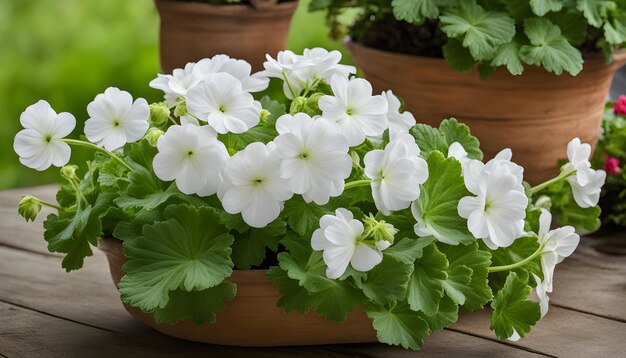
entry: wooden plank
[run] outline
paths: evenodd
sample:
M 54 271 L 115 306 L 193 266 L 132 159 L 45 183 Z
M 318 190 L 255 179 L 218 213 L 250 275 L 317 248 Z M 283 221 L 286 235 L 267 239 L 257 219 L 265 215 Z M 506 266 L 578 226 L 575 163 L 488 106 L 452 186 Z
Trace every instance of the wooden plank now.
M 8 248 L 0 248 L 0 274 L 2 278 L 2 288 L 0 292 L 0 300 L 12 303 L 73 321 L 104 329 L 149 342 L 158 342 L 166 337 L 144 326 L 127 314 L 120 303 L 118 294 L 111 281 L 103 254 L 99 253 L 88 262 L 83 270 L 66 274 L 59 268 L 60 262 L 58 258 L 38 255 Z M 469 356 L 482 356 L 493 354 L 511 356 L 537 356 L 529 352 L 491 341 L 452 331 L 442 331 L 434 334 L 427 340 L 425 348 L 422 353 L 432 356 L 447 356 L 454 354 Z M 416 355 L 413 352 L 380 344 L 281 348 L 259 349 L 254 351 L 271 352 L 285 352 L 293 354 L 304 351 L 327 355 L 331 352 L 346 354 L 356 354 L 360 352 L 369 355 L 401 356 Z M 240 348 L 223 348 L 227 351 L 232 350 L 236 351 Z
M 626 324 L 624 323 L 579 312 L 552 306 L 547 314 L 533 329 L 530 334 L 520 341 L 509 343 L 515 346 L 540 351 L 544 353 L 556 356 L 573 357 L 615 357 L 622 356 L 626 350 Z M 461 332 L 473 333 L 486 338 L 495 338 L 494 333 L 489 330 L 491 314 L 487 309 L 479 312 L 464 313 L 462 319 L 451 327 Z
M 554 305 L 621 321 L 626 323 L 626 259 L 622 256 L 612 256 L 600 253 L 590 246 L 591 242 L 588 238 L 579 247 L 574 254 L 556 267 L 555 276 L 554 290 L 550 297 L 550 303 Z

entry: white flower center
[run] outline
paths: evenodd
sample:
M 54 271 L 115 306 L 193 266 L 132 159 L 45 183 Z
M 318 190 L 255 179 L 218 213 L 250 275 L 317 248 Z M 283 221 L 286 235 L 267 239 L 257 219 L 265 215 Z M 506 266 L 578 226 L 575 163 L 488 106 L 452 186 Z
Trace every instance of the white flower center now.
M 115 117 L 112 121 L 113 128 L 114 127 L 118 127 L 122 124 L 121 123 L 120 119 L 116 118 Z

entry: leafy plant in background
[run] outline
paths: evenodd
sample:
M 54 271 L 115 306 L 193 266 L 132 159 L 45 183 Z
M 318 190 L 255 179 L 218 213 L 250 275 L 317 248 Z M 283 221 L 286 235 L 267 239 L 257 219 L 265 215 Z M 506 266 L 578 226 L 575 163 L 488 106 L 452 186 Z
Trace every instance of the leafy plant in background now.
M 626 226 L 626 141 L 626 96 L 621 95 L 615 103 L 608 103 L 604 115 L 602 126 L 602 134 L 593 157 L 594 165 L 603 166 L 607 174 L 607 180 L 600 201 L 600 205 L 603 209 L 603 220 L 607 223 L 611 223 L 622 227 Z
M 491 328 L 499 338 L 515 340 L 524 337 L 547 311 L 555 266 L 574 251 L 580 238 L 569 225 L 551 230 L 551 212 L 534 204 L 539 193 L 566 182 L 580 208 L 596 206 L 605 171 L 590 169 L 589 146 L 573 138 L 567 149 L 568 159 L 558 176 L 533 188 L 523 181 L 523 168 L 511 161 L 512 153 L 508 148 L 484 164 L 478 141 L 466 126 L 453 119 L 444 120 L 438 128 L 415 123 L 411 114 L 400 110 L 400 101 L 389 91 L 376 95 L 368 81 L 352 77 L 356 68 L 339 64 L 341 53 L 315 47 L 299 55 L 286 50 L 265 62 L 265 71 L 252 74 L 250 64 L 221 54 L 156 77 L 149 85 L 163 91 L 166 101 L 150 104 L 116 88 L 108 88 L 88 104 L 84 141 L 65 138 L 76 126 L 73 114 L 55 112 L 45 100 L 28 107 L 19 119 L 24 128 L 15 137 L 14 148 L 24 165 L 39 170 L 58 165 L 65 181 L 57 195 L 58 204 L 44 202 L 32 196 L 24 197 L 17 210 L 28 220 L 34 219 L 43 205 L 57 210 L 43 223 L 49 250 L 65 254 L 62 265 L 67 271 L 78 269 L 102 236 L 122 240 L 127 261 L 119 287 L 123 302 L 153 314 L 158 323 L 173 323 L 188 318 L 198 323 L 216 321 L 226 302 L 236 296 L 237 284 L 226 280 L 236 270 L 268 268 L 268 279 L 278 286 L 281 295 L 276 304 L 287 312 L 313 312 L 338 323 L 360 306 L 371 319 L 379 341 L 418 350 L 429 334 L 456 322 L 460 310 L 477 310 L 492 302 Z M 67 165 L 74 146 L 92 149 L 96 153 L 82 178 L 77 175 L 77 165 Z M 278 102 L 266 96 L 257 101 L 252 95 L 266 89 L 272 77 L 281 79 L 287 101 Z M 534 289 L 540 302 L 529 299 Z
M 465 72 L 477 66 L 482 76 L 490 74 L 496 67 L 505 66 L 513 75 L 522 75 L 525 65 L 536 65 L 556 74 L 566 73 L 577 75 L 583 68 L 583 54 L 603 53 L 609 61 L 615 51 L 626 44 L 626 0 L 603 1 L 585 0 L 495 0 L 355 0 L 313 0 L 308 8 L 313 11 L 327 10 L 327 18 L 335 34 L 339 33 L 340 24 L 338 17 L 345 9 L 362 9 L 361 17 L 351 24 L 350 34 L 354 40 L 369 46 L 391 51 L 424 56 L 443 56 L 456 71 Z
M 55 104 L 56 108 L 76 114 L 78 124 L 87 119 L 85 107 L 93 98 L 92 94 L 107 86 L 117 86 L 152 101 L 158 100 L 158 92 L 144 85 L 159 72 L 158 55 L 158 16 L 152 0 L 64 1 L 43 0 L 37 1 L 6 0 L 0 2 L 0 34 L 4 40 L 0 44 L 0 65 L 7 70 L 0 73 L 0 94 L 7 99 L 1 106 L 0 112 L 1 118 L 17 118 L 25 107 L 42 97 Z M 308 1 L 304 0 L 295 15 L 287 48 L 300 51 L 307 47 L 320 46 L 341 50 L 341 44 L 327 38 L 323 14 L 312 14 L 305 11 Z M 51 170 L 36 176 L 31 175 L 12 155 L 1 155 L 0 160 L 0 189 L 48 183 L 59 180 L 58 172 Z M 19 123 L 5 119 L 3 123 L 5 130 L 0 133 L 0 152 L 11 153 L 11 134 L 18 130 Z M 82 162 L 89 158 L 90 153 L 77 148 L 74 153 L 75 160 Z

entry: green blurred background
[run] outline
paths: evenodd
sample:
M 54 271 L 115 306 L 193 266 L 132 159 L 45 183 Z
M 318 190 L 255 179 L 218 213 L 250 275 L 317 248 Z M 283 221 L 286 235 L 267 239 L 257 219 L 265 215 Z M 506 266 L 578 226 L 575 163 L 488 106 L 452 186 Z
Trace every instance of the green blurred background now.
M 12 148 L 13 137 L 21 128 L 19 121 L 20 113 L 29 105 L 41 99 L 47 100 L 57 112 L 69 112 L 74 114 L 78 121 L 74 136 L 82 134 L 83 124 L 87 117 L 86 106 L 95 96 L 109 86 L 115 86 L 128 91 L 135 97 L 145 97 L 149 102 L 161 100 L 162 96 L 159 92 L 148 87 L 148 83 L 159 72 L 158 57 L 158 15 L 151 0 L 0 0 L 0 108 L 0 154 L 0 189 L 54 182 L 57 178 L 58 168 L 53 167 L 45 172 L 38 172 L 21 166 Z M 306 9 L 309 0 L 302 0 L 292 22 L 288 45 L 289 50 L 300 51 L 305 48 L 318 46 L 343 50 L 340 42 L 328 40 L 323 13 L 309 14 Z M 89 154 L 73 147 L 72 162 L 81 163 Z

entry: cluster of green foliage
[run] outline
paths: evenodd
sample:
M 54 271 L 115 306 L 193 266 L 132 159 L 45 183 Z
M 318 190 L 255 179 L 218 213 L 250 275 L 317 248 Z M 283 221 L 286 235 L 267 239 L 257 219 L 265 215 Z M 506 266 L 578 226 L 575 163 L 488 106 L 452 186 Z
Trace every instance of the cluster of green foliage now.
M 362 21 L 368 22 L 391 13 L 396 20 L 408 22 L 417 26 L 430 19 L 436 20 L 440 29 L 447 35 L 448 40 L 443 47 L 444 56 L 454 70 L 465 72 L 477 66 L 482 76 L 488 76 L 496 67 L 504 66 L 514 75 L 522 75 L 525 65 L 540 66 L 556 74 L 567 72 L 572 75 L 578 74 L 583 68 L 583 57 L 581 51 L 603 52 L 610 61 L 613 52 L 626 45 L 626 0 L 408 0 L 313 0 L 310 4 L 310 11 L 327 10 L 328 21 L 336 28 L 338 17 L 344 10 L 357 8 L 362 10 Z

